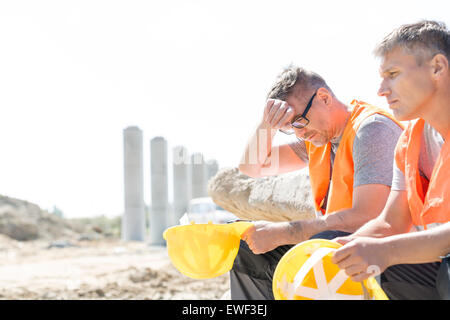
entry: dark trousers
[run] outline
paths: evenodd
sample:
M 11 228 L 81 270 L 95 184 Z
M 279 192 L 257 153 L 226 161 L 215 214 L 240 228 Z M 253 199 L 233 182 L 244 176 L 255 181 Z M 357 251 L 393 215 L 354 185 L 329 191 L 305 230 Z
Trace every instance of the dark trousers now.
M 285 245 L 263 254 L 254 254 L 247 245 L 245 241 L 241 241 L 239 250 L 232 269 L 230 272 L 230 280 L 231 298 L 234 300 L 273 300 L 272 281 L 274 272 L 279 261 L 282 257 L 294 245 Z M 310 238 L 312 239 L 317 238 L 330 240 L 339 237 L 349 235 L 349 233 L 338 231 L 325 231 Z
M 442 299 L 450 299 L 450 267 L 449 256 L 442 264 L 438 262 L 423 264 L 408 264 L 391 266 L 380 275 L 381 287 L 390 299 L 410 299 L 419 300 Z M 230 272 L 230 278 L 231 298 L 234 300 L 273 300 L 272 283 L 273 276 L 276 266 L 283 255 L 294 246 L 290 245 L 281 246 L 267 253 L 257 255 L 252 252 L 244 241 L 241 241 L 240 248 L 232 269 Z M 339 237 L 349 235 L 349 233 L 338 231 L 325 231 L 310 238 L 313 239 L 317 238 L 330 240 Z
M 440 265 L 439 261 L 434 263 L 418 264 L 409 264 L 395 265 L 388 268 L 382 273 L 380 278 L 381 282 L 381 286 L 383 290 L 390 299 L 397 300 L 436 300 L 441 299 L 436 286 L 436 281 L 438 272 Z

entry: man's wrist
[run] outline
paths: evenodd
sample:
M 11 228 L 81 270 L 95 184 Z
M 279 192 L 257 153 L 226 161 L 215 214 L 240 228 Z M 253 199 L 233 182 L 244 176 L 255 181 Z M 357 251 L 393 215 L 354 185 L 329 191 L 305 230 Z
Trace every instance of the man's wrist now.
M 386 260 L 386 267 L 389 267 L 393 265 L 399 264 L 399 262 L 395 259 L 401 256 L 395 252 L 397 247 L 396 243 L 395 238 L 390 237 L 386 237 L 384 238 L 378 238 L 377 241 L 379 241 L 382 248 L 382 252 L 386 253 L 385 254 Z
M 270 129 L 272 128 L 269 122 L 268 122 L 263 119 L 265 118 L 261 119 L 261 121 L 258 127 L 260 128 L 258 129 Z

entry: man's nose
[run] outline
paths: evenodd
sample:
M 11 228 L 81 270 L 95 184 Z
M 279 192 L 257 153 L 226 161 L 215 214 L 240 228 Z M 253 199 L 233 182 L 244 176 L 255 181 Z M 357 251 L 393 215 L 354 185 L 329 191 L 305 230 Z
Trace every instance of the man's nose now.
M 388 96 L 391 92 L 391 91 L 384 80 L 383 79 L 382 83 L 381 83 L 377 93 L 380 96 Z

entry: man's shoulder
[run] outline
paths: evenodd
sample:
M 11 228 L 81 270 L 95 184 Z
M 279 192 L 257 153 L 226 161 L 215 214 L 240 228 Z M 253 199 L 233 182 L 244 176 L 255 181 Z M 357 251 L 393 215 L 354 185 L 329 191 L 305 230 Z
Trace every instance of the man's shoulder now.
M 369 157 L 379 157 L 379 153 L 387 152 L 385 150 L 393 150 L 403 130 L 393 120 L 386 116 L 381 114 L 374 114 L 365 119 L 356 132 L 355 139 L 353 143 L 353 155 L 357 157 L 363 155 Z
M 380 114 L 374 114 L 364 119 L 357 131 L 353 144 L 352 153 L 355 173 L 354 180 L 354 186 L 373 184 L 382 184 L 387 186 L 391 186 L 392 180 L 392 168 L 395 145 L 403 129 L 397 125 L 395 121 L 384 115 Z
M 374 138 L 378 136 L 379 137 L 385 135 L 391 136 L 393 135 L 400 136 L 402 129 L 395 121 L 388 117 L 382 114 L 374 114 L 363 120 L 356 133 L 358 137 L 365 137 L 365 136 Z

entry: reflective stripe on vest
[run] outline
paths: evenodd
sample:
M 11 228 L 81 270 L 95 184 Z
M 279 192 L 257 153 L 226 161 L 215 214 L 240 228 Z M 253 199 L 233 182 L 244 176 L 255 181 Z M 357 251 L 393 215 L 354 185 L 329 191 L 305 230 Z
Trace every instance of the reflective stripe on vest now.
M 395 120 L 391 114 L 384 110 L 356 100 L 352 100 L 351 105 L 354 107 L 352 111 L 343 133 L 336 153 L 330 178 L 331 159 L 330 155 L 331 151 L 331 142 L 319 147 L 314 146 L 311 142 L 305 141 L 309 159 L 309 174 L 316 212 L 321 212 L 321 215 L 352 207 L 354 169 L 353 156 L 353 144 L 356 133 L 363 121 L 374 114 L 380 114 L 390 119 L 403 129 L 403 125 L 399 122 Z M 328 197 L 326 211 L 322 207 L 325 197 Z

